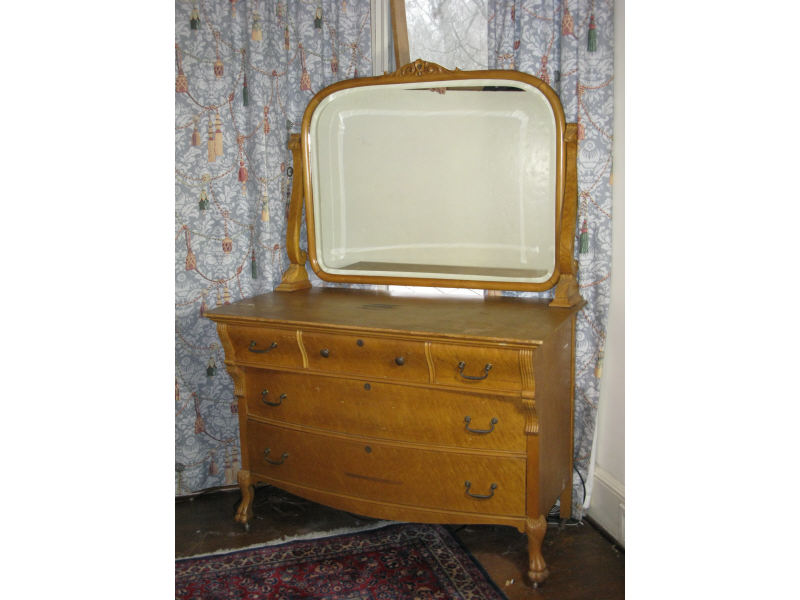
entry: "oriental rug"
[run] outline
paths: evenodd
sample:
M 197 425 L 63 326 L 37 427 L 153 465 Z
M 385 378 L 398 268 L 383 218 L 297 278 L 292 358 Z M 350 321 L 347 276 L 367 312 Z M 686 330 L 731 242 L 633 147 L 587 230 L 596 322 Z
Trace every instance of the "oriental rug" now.
M 246 600 L 399 600 L 408 599 L 505 600 L 504 596 L 475 561 L 446 528 L 438 525 L 394 524 L 379 529 L 312 540 L 303 540 L 224 553 L 176 560 L 176 599 L 185 600 L 241 599 Z

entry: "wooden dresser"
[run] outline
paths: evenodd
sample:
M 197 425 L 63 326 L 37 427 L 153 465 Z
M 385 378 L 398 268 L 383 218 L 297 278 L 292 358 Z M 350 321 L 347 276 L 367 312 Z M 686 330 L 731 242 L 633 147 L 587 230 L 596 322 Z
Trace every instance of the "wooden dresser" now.
M 572 395 L 575 316 L 582 303 L 562 309 L 529 299 L 501 297 L 447 298 L 400 297 L 380 292 L 331 288 L 313 288 L 287 293 L 272 293 L 223 306 L 206 314 L 217 324 L 238 400 L 242 457 L 239 481 L 243 496 L 235 518 L 245 524 L 252 516 L 253 484 L 263 481 L 316 502 L 372 517 L 420 522 L 509 525 L 529 534 L 530 579 L 538 584 L 549 574 L 540 550 L 548 512 L 560 497 L 562 518 L 570 515 L 572 476 Z
M 562 518 L 571 515 L 574 318 L 584 302 L 579 293 L 574 247 L 577 206 L 577 124 L 566 122 L 558 96 L 543 80 L 515 71 L 451 71 L 419 59 L 386 76 L 340 81 L 318 92 L 305 109 L 300 135 L 290 136 L 294 181 L 287 219 L 286 248 L 290 264 L 275 292 L 218 308 L 206 315 L 216 322 L 238 399 L 242 463 L 238 478 L 243 497 L 235 519 L 246 524 L 252 515 L 253 485 L 263 481 L 325 505 L 378 518 L 435 523 L 503 524 L 528 533 L 529 577 L 535 585 L 549 575 L 541 551 L 548 510 L 560 499 Z M 311 288 L 306 263 L 324 282 L 527 291 L 555 290 L 550 304 L 528 298 L 492 296 L 422 298 L 346 288 Z M 299 247 L 304 201 L 308 252 Z

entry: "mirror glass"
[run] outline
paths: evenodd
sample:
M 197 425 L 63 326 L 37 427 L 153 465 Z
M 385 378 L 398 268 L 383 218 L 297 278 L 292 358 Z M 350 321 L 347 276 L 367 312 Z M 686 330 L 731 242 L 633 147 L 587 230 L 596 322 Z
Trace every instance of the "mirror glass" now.
M 514 80 L 467 79 L 454 81 L 387 84 L 345 88 L 326 96 L 314 109 L 310 121 L 308 141 L 314 235 L 313 254 L 322 272 L 340 275 L 537 283 L 549 280 L 555 269 L 557 186 L 557 135 L 554 111 L 546 96 L 536 87 Z

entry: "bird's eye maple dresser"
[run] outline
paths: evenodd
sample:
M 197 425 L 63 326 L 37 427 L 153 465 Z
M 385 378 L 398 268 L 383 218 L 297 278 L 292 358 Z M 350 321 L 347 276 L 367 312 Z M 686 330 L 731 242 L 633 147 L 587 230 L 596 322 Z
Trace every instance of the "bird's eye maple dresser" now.
M 559 498 L 562 518 L 571 511 L 575 315 L 584 303 L 578 293 L 573 252 L 577 203 L 575 125 L 565 123 L 559 99 L 547 85 L 530 75 L 505 71 L 453 72 L 419 60 L 387 76 L 336 83 L 315 96 L 305 113 L 301 135 L 292 138 L 295 180 L 287 228 L 288 269 L 275 292 L 218 307 L 206 315 L 216 323 L 239 406 L 242 468 L 237 478 L 243 495 L 235 519 L 245 524 L 252 516 L 253 484 L 263 481 L 314 501 L 367 516 L 405 521 L 509 525 L 528 534 L 530 580 L 537 585 L 549 575 L 541 550 L 548 512 Z M 475 288 L 488 290 L 555 291 L 548 299 L 481 294 L 464 297 L 401 296 L 381 288 L 311 286 L 305 268 L 307 258 L 321 280 L 344 283 Z M 304 200 L 309 253 L 299 245 Z M 512 182 L 485 182 L 487 175 Z

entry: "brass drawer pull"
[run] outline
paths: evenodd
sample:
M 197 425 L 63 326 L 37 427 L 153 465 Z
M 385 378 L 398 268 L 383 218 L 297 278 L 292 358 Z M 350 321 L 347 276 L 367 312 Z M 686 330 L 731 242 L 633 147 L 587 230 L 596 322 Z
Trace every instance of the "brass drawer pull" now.
M 464 419 L 466 432 L 467 431 L 478 434 L 487 434 L 493 431 L 495 426 L 498 422 L 498 418 L 492 418 L 490 422 L 491 426 L 488 430 L 484 430 L 472 429 L 469 425 L 471 421 L 471 417 L 467 415 Z
M 327 358 L 330 356 L 330 352 L 328 348 L 324 348 L 320 351 L 320 355 L 325 358 Z
M 480 499 L 488 499 L 494 496 L 494 492 L 498 487 L 496 483 L 492 483 L 490 486 L 491 491 L 488 495 L 484 495 L 474 494 L 470 492 L 471 482 L 466 480 L 465 484 L 466 490 L 467 495 L 473 498 Z
M 487 378 L 490 371 L 492 367 L 492 363 L 487 363 L 484 368 L 484 374 L 481 376 L 474 376 L 464 375 L 463 371 L 466 365 L 462 360 L 458 364 L 458 372 L 462 378 L 470 380 L 482 380 Z
M 403 366 L 405 363 L 405 359 L 403 358 L 405 357 L 399 356 L 395 358 L 395 363 L 399 366 Z
M 269 390 L 263 389 L 261 395 L 261 399 L 264 404 L 275 407 L 281 405 L 282 401 L 288 396 L 285 393 L 281 394 L 277 402 L 271 402 L 266 399 L 269 393 Z
M 257 342 L 254 340 L 250 342 L 249 351 L 253 353 L 265 353 L 270 351 L 278 346 L 277 342 L 273 341 L 269 347 L 265 349 L 255 349 Z
M 288 452 L 284 452 L 281 456 L 281 458 L 279 461 L 275 461 L 268 458 L 268 456 L 271 450 L 270 448 L 266 448 L 264 452 L 264 460 L 270 464 L 275 465 L 279 465 L 283 464 L 288 457 L 289 456 Z

